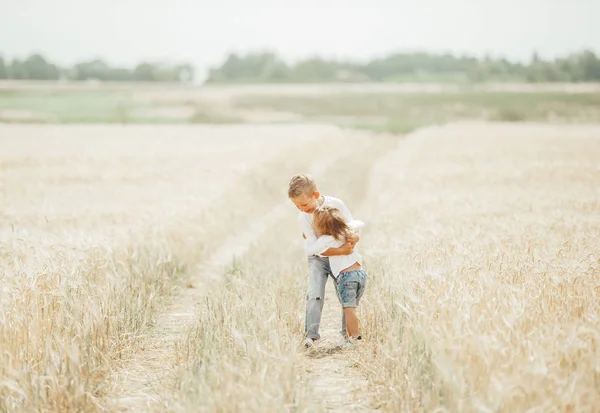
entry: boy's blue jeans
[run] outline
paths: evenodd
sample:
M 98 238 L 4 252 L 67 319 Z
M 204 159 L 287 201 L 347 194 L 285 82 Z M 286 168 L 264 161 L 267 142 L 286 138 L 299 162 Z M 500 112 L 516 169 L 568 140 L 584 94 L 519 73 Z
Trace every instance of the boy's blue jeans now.
M 320 339 L 319 329 L 324 302 L 325 290 L 326 284 L 329 276 L 331 276 L 337 291 L 337 285 L 336 280 L 331 271 L 329 263 L 329 258 L 314 255 L 308 257 L 308 268 L 309 272 L 307 302 L 306 307 L 305 332 L 308 338 L 315 339 Z M 342 313 L 342 317 L 341 334 L 345 336 L 346 332 L 346 321 L 343 309 L 341 309 Z

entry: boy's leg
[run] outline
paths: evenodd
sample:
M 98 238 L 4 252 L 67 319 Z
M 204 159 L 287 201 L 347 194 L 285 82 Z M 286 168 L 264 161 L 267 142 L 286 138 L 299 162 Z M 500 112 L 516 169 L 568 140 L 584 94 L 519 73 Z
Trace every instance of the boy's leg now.
M 324 302 L 325 288 L 328 277 L 330 273 L 329 259 L 325 257 L 311 256 L 308 259 L 308 266 L 309 272 L 307 302 L 306 307 L 305 330 L 307 337 L 316 340 L 320 338 L 319 329 L 323 306 Z

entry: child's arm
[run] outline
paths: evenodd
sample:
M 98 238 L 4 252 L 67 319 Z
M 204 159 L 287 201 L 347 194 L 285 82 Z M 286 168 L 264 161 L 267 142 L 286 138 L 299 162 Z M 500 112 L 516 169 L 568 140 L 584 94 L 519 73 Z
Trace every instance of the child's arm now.
M 350 211 L 344 203 L 340 199 L 340 204 L 335 206 L 340 210 L 346 221 L 346 222 L 350 223 L 349 222 L 355 221 Z
M 352 225 L 358 225 L 358 229 L 364 227 L 364 222 L 358 220 L 354 220 L 354 219 L 350 211 L 344 203 L 343 201 L 339 200 L 339 204 L 337 201 L 335 206 L 341 211 L 347 223 L 352 227 Z M 360 239 L 359 235 L 357 230 L 347 236 L 346 241 L 353 247 Z M 355 224 L 350 225 L 354 222 Z
M 353 246 L 360 240 L 359 232 L 364 226 L 365 225 L 363 221 L 357 220 L 353 220 L 349 222 L 348 222 L 347 226 L 348 225 L 352 231 L 351 233 L 347 235 L 346 240 L 346 242 Z
M 347 223 L 347 224 L 350 228 L 354 230 L 358 233 L 364 226 L 365 224 L 363 221 L 359 220 L 352 220 Z
M 325 252 L 329 249 L 336 248 L 336 243 L 333 237 L 329 236 L 321 236 L 315 242 L 311 244 L 305 243 L 305 251 L 307 256 L 315 255 L 317 254 L 321 254 Z
M 299 221 L 300 226 L 303 233 L 303 237 L 305 240 L 305 251 L 312 251 L 316 249 L 320 249 L 320 247 L 317 243 L 318 239 L 311 224 L 300 216 Z M 316 253 L 325 256 L 349 255 L 352 253 L 353 247 L 350 243 L 347 243 L 337 248 L 333 247 L 329 247 L 326 249 Z M 307 252 L 307 255 L 314 255 Z

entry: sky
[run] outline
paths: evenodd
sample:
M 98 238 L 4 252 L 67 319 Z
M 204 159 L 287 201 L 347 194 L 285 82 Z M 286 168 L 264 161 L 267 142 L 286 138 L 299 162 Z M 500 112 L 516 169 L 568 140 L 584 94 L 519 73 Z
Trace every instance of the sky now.
M 200 75 L 209 67 L 219 65 L 230 52 L 244 53 L 253 51 L 272 50 L 289 62 L 312 56 L 359 60 L 365 60 L 395 52 L 409 51 L 450 52 L 480 56 L 485 54 L 517 60 L 527 60 L 535 49 L 542 57 L 551 58 L 588 48 L 600 53 L 600 0 L 255 0 L 9 0 L 0 0 L 0 52 L 5 58 L 24 57 L 37 51 L 58 65 L 70 65 L 83 60 L 101 58 L 114 65 L 131 67 L 143 60 L 176 62 L 185 61 L 195 65 Z

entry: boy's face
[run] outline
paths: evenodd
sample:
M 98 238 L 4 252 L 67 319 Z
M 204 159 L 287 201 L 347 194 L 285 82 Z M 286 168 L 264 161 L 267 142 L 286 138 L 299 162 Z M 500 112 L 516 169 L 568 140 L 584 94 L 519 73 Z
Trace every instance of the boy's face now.
M 311 194 L 303 194 L 291 199 L 295 206 L 301 211 L 309 214 L 314 212 L 318 205 L 317 202 L 320 196 L 320 192 L 315 192 Z

